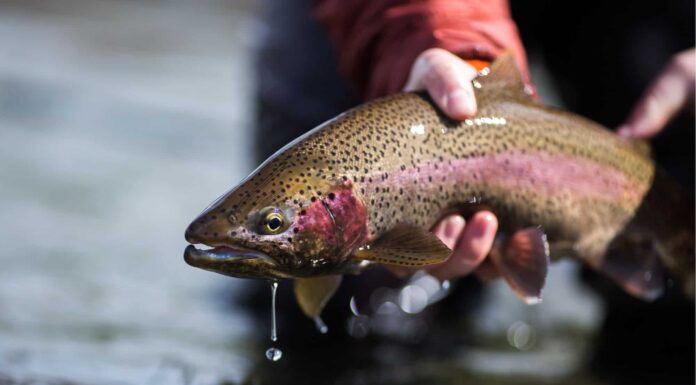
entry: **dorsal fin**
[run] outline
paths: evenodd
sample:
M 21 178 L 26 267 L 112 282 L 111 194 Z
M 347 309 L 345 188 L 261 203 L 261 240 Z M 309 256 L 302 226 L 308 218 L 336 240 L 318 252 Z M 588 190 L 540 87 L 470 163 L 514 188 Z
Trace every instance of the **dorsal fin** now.
M 502 53 L 493 61 L 489 67 L 481 71 L 478 77 L 474 79 L 474 84 L 476 88 L 483 92 L 487 92 L 492 89 L 498 92 L 503 92 L 498 96 L 517 99 L 532 100 L 531 93 L 526 92 L 525 83 L 516 63 L 514 56 L 511 51 L 507 50 Z M 477 82 L 481 87 L 476 86 Z

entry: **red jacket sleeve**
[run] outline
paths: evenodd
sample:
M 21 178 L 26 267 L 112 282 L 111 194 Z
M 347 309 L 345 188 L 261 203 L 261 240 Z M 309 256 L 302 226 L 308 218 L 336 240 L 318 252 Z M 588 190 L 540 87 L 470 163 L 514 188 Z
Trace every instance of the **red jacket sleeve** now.
M 526 57 L 515 23 L 511 19 L 507 0 L 318 0 L 315 7 L 315 16 L 326 29 L 336 47 L 341 72 L 369 99 L 396 92 L 404 86 L 415 58 L 423 51 L 429 48 L 439 47 L 454 53 L 467 60 L 492 61 L 502 50 L 511 49 L 514 53 L 524 77 L 528 80 Z

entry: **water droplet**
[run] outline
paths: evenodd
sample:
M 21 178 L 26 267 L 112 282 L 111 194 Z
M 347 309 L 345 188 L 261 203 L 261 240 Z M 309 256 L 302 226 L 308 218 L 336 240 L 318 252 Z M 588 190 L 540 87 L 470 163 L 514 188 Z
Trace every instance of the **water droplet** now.
M 278 285 L 278 282 L 274 280 L 275 281 L 271 281 L 271 286 L 272 302 L 271 307 L 272 305 L 271 320 L 271 340 L 275 342 L 277 339 L 276 315 L 276 293 Z
M 534 346 L 536 338 L 534 328 L 530 325 L 522 321 L 517 321 L 512 324 L 508 329 L 507 334 L 508 343 L 519 350 L 528 350 Z
M 272 347 L 266 350 L 266 358 L 271 361 L 275 362 L 281 359 L 283 354 L 281 350 L 277 348 L 273 347 Z
M 315 325 L 317 329 L 320 333 L 325 334 L 328 332 L 328 328 L 327 326 L 320 317 L 315 317 L 317 318 L 314 318 Z
M 352 296 L 350 300 L 349 305 L 351 311 L 355 316 L 359 316 L 360 314 L 359 309 L 358 311 L 356 300 L 354 296 Z
M 272 309 L 271 316 L 271 334 L 270 338 L 273 342 L 277 341 L 276 311 L 276 294 L 278 286 L 278 282 L 275 280 L 270 281 L 271 287 L 271 305 Z M 266 350 L 266 358 L 269 360 L 274 362 L 280 360 L 282 357 L 282 351 L 275 347 L 271 347 Z

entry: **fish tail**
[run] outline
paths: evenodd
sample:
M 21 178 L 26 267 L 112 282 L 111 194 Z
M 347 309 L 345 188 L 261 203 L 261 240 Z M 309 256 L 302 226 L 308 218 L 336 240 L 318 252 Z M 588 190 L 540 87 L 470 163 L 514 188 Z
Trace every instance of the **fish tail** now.
M 685 294 L 694 297 L 696 251 L 695 246 L 694 193 L 688 191 L 661 170 L 657 169 L 652 187 L 645 199 L 644 206 L 649 214 L 645 215 L 643 221 L 649 228 L 654 235 L 656 251 L 669 277 L 675 280 Z
M 637 297 L 647 300 L 657 299 L 664 292 L 665 284 L 669 286 L 670 280 L 678 285 L 686 295 L 694 297 L 694 209 L 693 194 L 689 195 L 684 189 L 661 171 L 657 171 L 650 189 L 645 196 L 635 215 L 622 232 L 611 241 L 599 263 L 593 266 L 623 287 L 625 291 Z

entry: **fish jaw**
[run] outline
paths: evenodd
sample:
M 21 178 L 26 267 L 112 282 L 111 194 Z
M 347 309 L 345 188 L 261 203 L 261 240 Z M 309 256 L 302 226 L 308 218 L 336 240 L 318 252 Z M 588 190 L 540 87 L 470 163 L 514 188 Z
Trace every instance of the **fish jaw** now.
M 239 222 L 234 212 L 228 208 L 227 199 L 234 196 L 230 192 L 212 204 L 189 225 L 185 232 L 185 239 L 191 244 L 184 250 L 184 259 L 186 263 L 194 267 L 232 277 L 243 278 L 270 279 L 287 278 L 286 267 L 265 250 L 247 244 L 252 235 L 243 222 Z
M 194 267 L 228 276 L 240 278 L 274 279 L 279 278 L 289 278 L 289 275 L 280 270 L 280 265 L 268 255 L 259 251 L 227 246 L 220 246 L 208 249 L 198 248 L 193 245 L 188 245 L 184 252 L 184 259 L 186 263 Z

